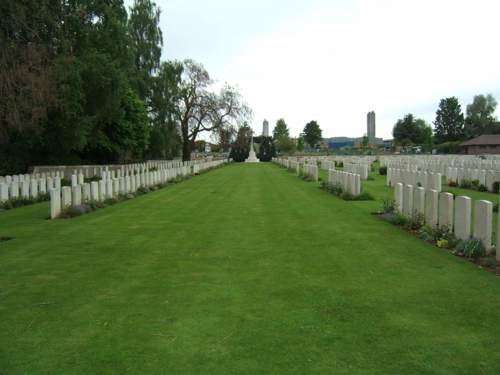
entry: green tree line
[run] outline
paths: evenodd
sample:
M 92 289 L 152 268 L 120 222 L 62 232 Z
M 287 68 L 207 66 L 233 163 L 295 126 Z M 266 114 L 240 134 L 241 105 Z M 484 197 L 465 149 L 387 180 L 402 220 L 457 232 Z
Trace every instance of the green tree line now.
M 119 163 L 161 158 L 170 158 L 180 155 L 188 161 L 198 136 L 203 132 L 220 131 L 235 126 L 243 118 L 252 115 L 236 89 L 226 85 L 217 94 L 209 90 L 212 80 L 202 65 L 191 60 L 181 61 L 162 61 L 163 37 L 159 24 L 161 11 L 152 0 L 136 0 L 127 12 L 122 0 L 26 0 L 0 2 L 0 130 L 0 175 L 24 171 L 28 166 L 38 164 Z

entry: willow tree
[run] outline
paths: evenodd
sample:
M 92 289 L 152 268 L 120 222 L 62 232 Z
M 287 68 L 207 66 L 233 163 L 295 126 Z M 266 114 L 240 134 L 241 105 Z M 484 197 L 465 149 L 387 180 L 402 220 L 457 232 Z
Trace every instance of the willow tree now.
M 178 119 L 182 141 L 182 157 L 185 161 L 191 159 L 191 152 L 194 148 L 197 137 L 204 132 L 213 132 L 226 127 L 234 126 L 244 120 L 251 116 L 251 111 L 243 101 L 241 96 L 237 89 L 228 85 L 223 86 L 219 93 L 214 93 L 209 89 L 213 82 L 208 73 L 202 65 L 191 60 L 185 60 L 183 63 L 183 71 L 180 84 L 180 96 L 178 112 Z

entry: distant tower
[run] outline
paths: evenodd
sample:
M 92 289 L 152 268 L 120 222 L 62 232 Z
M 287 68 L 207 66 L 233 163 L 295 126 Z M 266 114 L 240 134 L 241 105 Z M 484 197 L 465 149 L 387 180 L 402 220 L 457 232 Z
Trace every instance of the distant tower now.
M 372 111 L 367 114 L 367 134 L 368 138 L 370 141 L 375 140 L 376 136 L 376 124 L 375 113 L 376 112 Z
M 262 135 L 266 137 L 270 136 L 269 135 L 269 124 L 267 120 L 264 120 L 263 122 L 263 126 Z

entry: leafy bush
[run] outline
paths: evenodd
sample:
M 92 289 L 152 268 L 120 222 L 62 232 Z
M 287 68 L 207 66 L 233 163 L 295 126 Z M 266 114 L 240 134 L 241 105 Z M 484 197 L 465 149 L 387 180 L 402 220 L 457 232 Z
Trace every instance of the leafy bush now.
M 269 162 L 276 154 L 275 145 L 274 145 L 272 137 L 263 137 L 262 135 L 259 150 L 257 157 L 258 157 L 260 161 L 265 162 Z
M 425 225 L 421 227 L 418 233 L 418 237 L 423 240 L 427 242 L 435 241 L 434 240 L 434 230 L 430 227 L 426 225 Z
M 481 192 L 487 192 L 488 190 L 486 186 L 482 184 L 481 183 L 478 187 L 478 191 Z
M 407 219 L 407 223 L 405 224 L 405 228 L 409 230 L 417 231 L 421 229 L 424 225 L 424 216 L 421 214 L 416 214 L 411 217 L 412 218 Z
M 394 213 L 388 217 L 388 221 L 392 224 L 398 226 L 405 226 L 408 220 L 406 217 L 398 213 Z
M 492 267 L 496 265 L 496 260 L 492 258 L 486 258 L 482 260 L 482 262 L 483 266 L 490 267 Z
M 459 242 L 454 251 L 455 255 L 463 256 L 463 257 L 476 260 L 481 257 L 486 255 L 486 250 L 481 240 L 474 238 L 473 238 L 463 241 L 463 240 Z
M 391 198 L 384 198 L 382 204 L 382 211 L 385 213 L 393 213 L 395 210 L 395 200 Z
M 344 166 L 343 162 L 341 160 L 340 162 L 336 162 L 336 167 L 341 168 L 345 167 Z
M 492 189 L 494 194 L 495 192 L 497 195 L 500 191 L 500 183 L 499 181 L 495 181 L 493 184 Z
M 471 180 L 467 179 L 464 179 L 460 184 L 460 188 L 465 189 L 471 189 L 473 185 Z
M 456 181 L 448 181 L 448 186 L 451 187 L 458 187 L 458 185 Z
M 382 175 L 387 175 L 387 167 L 385 166 L 381 166 L 379 169 L 379 174 Z
M 73 206 L 67 208 L 62 211 L 59 217 L 65 219 L 77 217 L 89 212 L 92 211 L 91 207 L 87 205 L 80 205 L 82 206 L 77 206 L 73 207 Z

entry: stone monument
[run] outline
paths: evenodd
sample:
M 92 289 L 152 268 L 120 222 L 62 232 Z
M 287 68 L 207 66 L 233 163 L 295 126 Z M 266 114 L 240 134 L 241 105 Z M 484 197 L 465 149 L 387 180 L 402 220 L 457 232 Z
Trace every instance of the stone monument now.
M 251 140 L 249 156 L 248 157 L 245 161 L 245 163 L 256 163 L 260 162 L 255 153 L 253 143 L 253 135 L 251 139 Z

